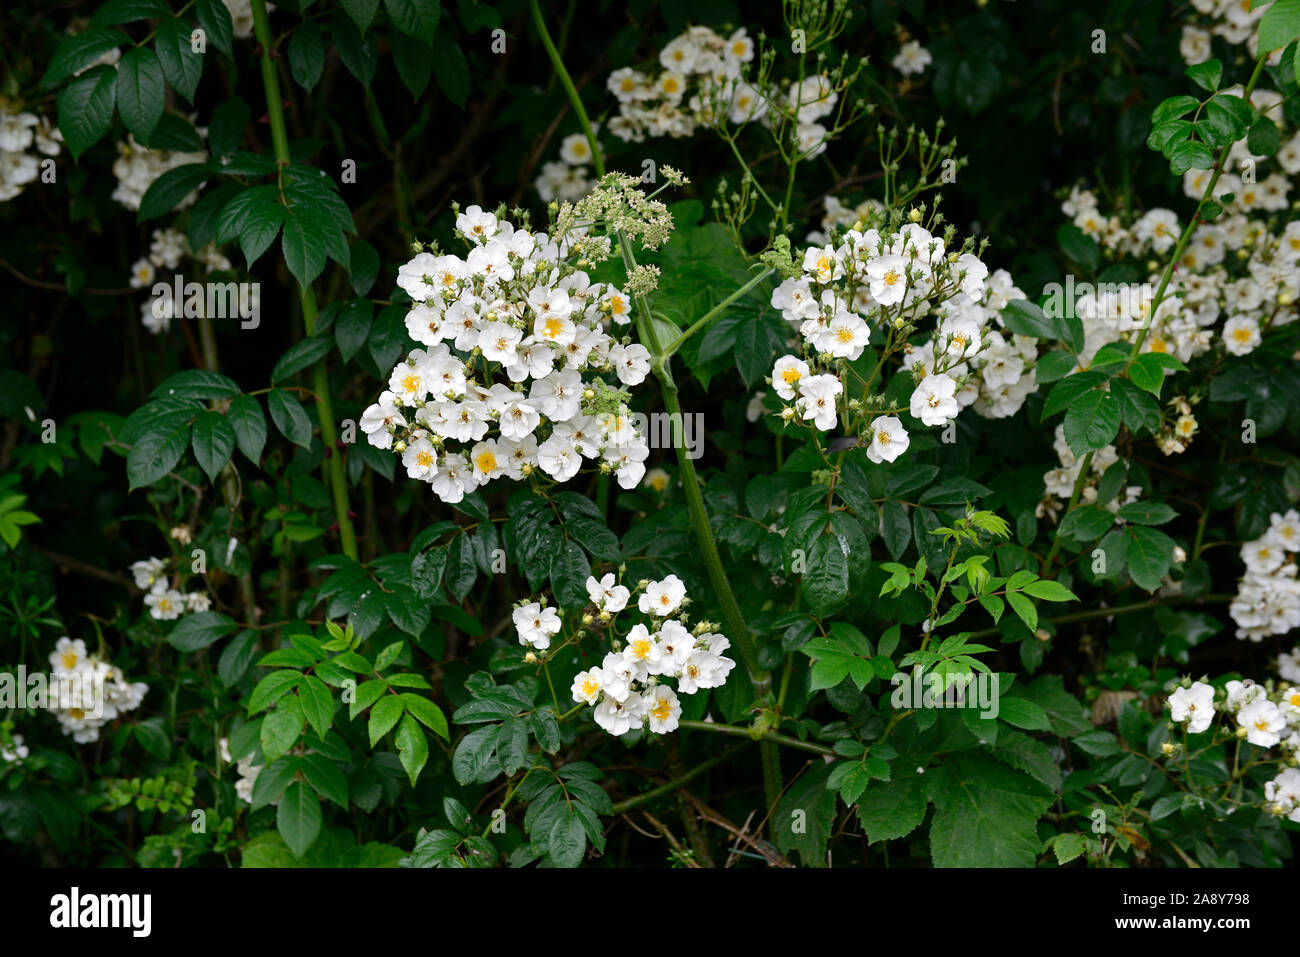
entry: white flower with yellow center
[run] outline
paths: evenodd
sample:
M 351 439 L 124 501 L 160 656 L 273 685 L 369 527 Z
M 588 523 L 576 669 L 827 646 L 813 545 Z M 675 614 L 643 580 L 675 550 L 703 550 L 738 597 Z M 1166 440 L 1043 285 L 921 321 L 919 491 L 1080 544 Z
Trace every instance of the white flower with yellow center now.
M 883 255 L 867 263 L 866 272 L 872 297 L 883 307 L 903 302 L 908 285 L 906 270 L 909 260 L 897 255 Z
M 1287 726 L 1285 715 L 1274 703 L 1264 698 L 1259 698 L 1242 708 L 1237 715 L 1239 725 L 1247 730 L 1246 738 L 1250 743 L 1267 748 L 1275 746 L 1281 739 L 1281 733 Z
M 521 644 L 530 645 L 540 651 L 550 647 L 551 637 L 561 630 L 562 624 L 556 609 L 552 607 L 543 608 L 539 602 L 533 602 L 514 609 L 512 617 Z
M 575 676 L 571 688 L 572 697 L 574 701 L 593 705 L 599 697 L 603 689 L 604 676 L 602 668 L 593 668 L 586 671 L 580 672 Z
M 657 684 L 644 696 L 645 714 L 649 729 L 653 732 L 659 734 L 669 733 L 677 729 L 682 710 L 677 695 L 671 687 L 663 684 Z
M 910 400 L 910 411 L 913 417 L 920 419 L 927 426 L 940 426 L 958 415 L 959 406 L 955 398 L 956 382 L 947 374 L 928 375 L 915 387 Z
M 783 399 L 789 401 L 795 399 L 799 392 L 801 382 L 805 380 L 811 373 L 806 362 L 792 355 L 786 355 L 776 361 L 772 375 L 772 382 L 774 390 Z
M 675 574 L 671 574 L 661 581 L 652 581 L 647 584 L 646 589 L 638 598 L 638 606 L 641 612 L 661 617 L 673 614 L 680 606 L 686 594 L 685 585 Z
M 1188 722 L 1188 733 L 1200 733 L 1209 728 L 1214 716 L 1214 689 L 1211 685 L 1201 682 L 1196 682 L 1189 688 L 1178 688 L 1170 696 L 1167 703 L 1171 711 L 1172 720 L 1177 723 Z
M 901 421 L 896 416 L 880 416 L 871 423 L 870 430 L 871 439 L 867 449 L 867 455 L 870 461 L 878 464 L 882 462 L 892 462 L 905 452 L 910 444 L 910 439 Z

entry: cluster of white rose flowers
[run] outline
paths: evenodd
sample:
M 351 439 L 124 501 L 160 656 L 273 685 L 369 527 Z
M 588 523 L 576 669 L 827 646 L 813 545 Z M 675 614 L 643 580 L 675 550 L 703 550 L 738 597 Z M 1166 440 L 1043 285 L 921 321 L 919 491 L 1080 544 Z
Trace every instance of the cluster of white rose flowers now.
M 1190 735 L 1209 731 L 1219 713 L 1231 720 L 1229 733 L 1261 749 L 1279 748 L 1282 753 L 1280 760 L 1294 764 L 1300 751 L 1300 646 L 1279 656 L 1278 669 L 1281 681 L 1261 685 L 1251 680 L 1228 680 L 1220 689 L 1205 681 L 1184 679 L 1166 700 L 1172 721 L 1183 726 Z M 1300 769 L 1286 766 L 1273 780 L 1265 783 L 1265 808 L 1272 814 L 1300 823 Z M 1161 747 L 1166 756 L 1178 756 L 1182 745 L 1167 742 Z
M 577 475 L 585 458 L 599 460 L 601 472 L 614 474 L 622 488 L 634 488 L 643 476 L 649 448 L 626 403 L 630 395 L 599 377 L 612 372 L 623 387 L 639 385 L 650 371 L 650 351 L 615 330 L 630 323 L 630 296 L 609 283 L 593 283 L 583 266 L 608 257 L 609 242 L 578 227 L 533 233 L 475 205 L 457 215 L 456 230 L 469 246 L 466 257 L 422 251 L 399 270 L 398 284 L 414 300 L 405 322 L 410 337 L 420 345 L 396 365 L 379 400 L 365 410 L 359 424 L 373 446 L 398 453 L 409 476 L 427 482 L 444 502 L 455 504 L 471 491 L 497 478 L 523 479 L 539 469 L 559 483 Z
M 1084 458 L 1076 456 L 1070 448 L 1064 436 L 1064 424 L 1060 423 L 1055 427 L 1054 446 L 1060 465 L 1044 474 L 1045 495 L 1036 508 L 1036 518 L 1048 517 L 1055 520 L 1059 511 L 1070 498 L 1084 464 Z M 1098 485 L 1103 474 L 1120 459 L 1114 444 L 1104 446 L 1093 453 L 1089 474 L 1080 492 L 1079 505 L 1095 504 L 1098 497 Z M 1121 507 L 1139 499 L 1141 492 L 1140 486 L 1125 486 L 1103 507 L 1115 513 Z
M 728 639 L 714 630 L 719 626 L 704 620 L 689 628 L 686 608 L 689 603 L 684 583 L 673 573 L 660 581 L 639 581 L 634 590 L 620 584 L 612 571 L 599 579 L 590 576 L 585 584 L 594 612 L 587 608 L 581 615 L 582 628 L 607 630 L 612 647 L 599 665 L 576 674 L 570 690 L 574 701 L 592 706 L 594 719 L 601 728 L 617 737 L 642 728 L 661 735 L 677 730 L 682 711 L 679 695 L 722 686 L 736 663 L 724 654 L 731 647 Z M 564 626 L 559 611 L 537 600 L 514 608 L 513 619 L 520 643 L 533 649 L 528 656 L 535 661 L 536 652 L 550 649 L 552 640 Z M 634 601 L 643 619 L 621 633 L 616 618 L 627 612 Z M 666 683 L 674 679 L 677 689 Z
M 128 134 L 127 140 L 117 144 L 118 156 L 111 169 L 118 182 L 111 198 L 130 210 L 138 212 L 142 198 L 152 184 L 166 172 L 179 166 L 206 161 L 209 156 L 204 152 L 191 152 L 151 149 L 141 146 L 132 135 Z M 177 210 L 186 209 L 197 201 L 202 184 L 174 205 Z M 199 130 L 201 137 L 206 131 Z
M 37 180 L 40 174 L 41 154 L 48 157 L 57 156 L 61 150 L 62 134 L 47 118 L 24 110 L 6 98 L 0 97 L 0 202 L 10 201 L 22 193 L 24 187 Z
M 192 250 L 184 233 L 171 227 L 153 230 L 149 252 L 133 264 L 129 284 L 132 289 L 152 288 L 160 270 L 175 270 L 188 258 L 198 267 L 208 272 L 228 271 L 233 268 L 231 261 L 220 251 L 215 243 L 210 243 L 196 251 Z M 168 331 L 176 312 L 177 306 L 172 297 L 149 298 L 140 307 L 142 323 L 151 334 L 157 335 Z
M 593 157 L 591 145 L 584 133 L 578 132 L 565 137 L 561 142 L 558 160 L 545 162 L 534 184 L 542 201 L 575 202 L 587 194 L 595 184 L 590 175 L 592 169 Z M 592 123 L 593 136 L 599 133 L 599 124 Z
M 139 707 L 148 689 L 144 682 L 128 682 L 120 669 L 96 655 L 88 654 L 85 641 L 64 636 L 57 641 L 55 649 L 49 656 L 52 671 L 48 704 L 53 710 L 64 734 L 69 735 L 80 745 L 98 741 L 100 729 L 123 714 Z
M 1228 185 L 1238 191 L 1223 217 L 1197 225 L 1179 261 L 1166 294 L 1150 321 L 1150 328 L 1142 350 L 1171 354 L 1184 363 L 1220 345 L 1227 354 L 1238 356 L 1250 353 L 1260 344 L 1265 329 L 1295 322 L 1300 291 L 1300 220 L 1292 219 L 1271 229 L 1266 214 L 1286 208 L 1287 179 L 1283 176 L 1274 183 L 1282 205 L 1252 206 L 1266 215 L 1252 218 L 1239 204 L 1266 184 Z M 1095 194 L 1075 187 L 1061 209 L 1114 256 L 1140 258 L 1147 253 L 1147 281 L 1088 290 L 1074 306 L 1085 335 L 1085 345 L 1078 355 L 1085 365 L 1105 343 L 1134 340 L 1146 322 L 1165 265 L 1157 257 L 1172 251 L 1183 228 L 1169 209 L 1151 209 L 1126 227 L 1119 216 L 1106 217 L 1098 210 Z M 1206 171 L 1190 171 L 1188 193 L 1199 198 L 1211 175 Z M 1300 171 L 1300 151 L 1298 147 L 1295 168 Z
M 945 426 L 967 405 L 987 418 L 1012 416 L 1035 390 L 1036 341 L 1002 329 L 1001 312 L 1011 300 L 1025 298 L 1004 269 L 992 274 L 966 244 L 961 251 L 948 250 L 951 230 L 944 239 L 913 221 L 885 233 L 865 227 L 864 217 L 882 217 L 880 205 L 868 202 L 852 210 L 837 199 L 828 201 L 821 242 L 802 251 L 802 273 L 784 280 L 772 293 L 771 303 L 796 330 L 802 355 L 787 354 L 776 360 L 771 378 L 775 392 L 786 403 L 779 414 L 785 421 L 804 420 L 821 432 L 846 427 L 863 407 L 861 400 L 848 398 L 847 363 L 860 358 L 875 327 L 905 335 L 932 313 L 938 319 L 926 340 L 896 345 L 915 384 L 907 410 L 926 426 Z M 895 411 L 879 410 L 862 435 L 872 462 L 894 461 L 911 443 L 905 428 Z M 838 230 L 853 215 L 853 226 Z
M 168 572 L 169 562 L 162 558 L 152 557 L 132 563 L 129 569 L 137 587 L 145 591 L 145 604 L 149 609 L 151 617 L 157 620 L 174 620 L 186 613 L 203 612 L 211 609 L 211 597 L 204 591 L 182 592 L 175 588 Z
M 610 132 L 626 142 L 640 142 L 649 137 L 690 137 L 699 125 L 709 125 L 717 114 L 720 101 L 728 105 L 726 112 L 731 121 L 739 124 L 759 117 L 767 108 L 764 96 L 741 79 L 743 65 L 754 60 L 754 43 L 742 27 L 726 38 L 705 26 L 693 26 L 667 44 L 658 55 L 660 70 L 656 75 L 629 67 L 615 70 L 607 80 L 607 89 L 618 99 L 619 113 L 609 121 Z
M 1246 570 L 1238 585 L 1238 592 L 1228 609 L 1237 627 L 1237 638 L 1257 642 L 1270 635 L 1284 634 L 1300 626 L 1300 583 L 1297 579 L 1296 553 L 1300 551 L 1300 512 L 1292 509 L 1283 514 L 1273 513 L 1267 530 L 1257 539 L 1243 544 L 1240 553 Z
M 1194 18 L 1195 22 L 1183 24 L 1179 48 L 1181 56 L 1188 65 L 1195 65 L 1210 59 L 1212 52 L 1212 39 L 1217 36 L 1232 46 L 1245 45 L 1251 61 L 1257 58 L 1259 23 L 1267 9 L 1266 5 L 1255 5 L 1249 0 L 1192 0 L 1191 5 L 1199 16 Z M 1273 66 L 1280 62 L 1282 47 L 1270 54 L 1269 61 Z

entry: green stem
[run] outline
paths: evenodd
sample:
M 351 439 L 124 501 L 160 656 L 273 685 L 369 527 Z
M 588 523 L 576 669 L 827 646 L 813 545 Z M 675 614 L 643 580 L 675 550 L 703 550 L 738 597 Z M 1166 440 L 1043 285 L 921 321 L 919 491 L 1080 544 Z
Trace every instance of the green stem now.
M 1209 182 L 1188 224 L 1184 229 L 1167 265 L 1145 321 L 1132 350 L 1129 361 L 1130 366 L 1139 354 L 1157 310 L 1163 299 L 1175 268 L 1191 238 L 1193 232 L 1200 220 L 1201 210 L 1213 195 L 1213 191 L 1222 173 L 1233 143 L 1222 146 Z M 1253 72 L 1242 94 L 1243 100 L 1247 103 L 1268 58 L 1268 54 L 1262 54 L 1258 59 Z
M 1234 600 L 1235 596 L 1226 594 L 1210 594 L 1193 598 L 1182 596 L 1174 596 L 1106 608 L 1095 608 L 1047 619 L 1040 619 L 1040 623 L 1058 625 L 1119 615 L 1161 607 L 1194 602 L 1229 603 Z M 972 631 L 968 637 L 972 641 L 998 636 L 1001 632 L 997 627 Z
M 721 605 L 730 638 L 736 643 L 749 673 L 757 700 L 770 705 L 771 677 L 760 667 L 753 641 L 725 573 L 704 505 L 694 465 L 682 443 L 675 443 L 688 507 L 710 578 Z M 605 171 L 598 145 L 582 100 L 548 32 L 537 0 L 528 0 L 534 24 L 589 143 L 597 176 L 603 178 Z M 653 367 L 662 387 L 666 410 L 680 422 L 681 409 L 676 386 L 671 375 L 670 360 L 659 341 L 645 296 L 637 297 L 639 311 L 638 324 L 643 340 L 653 355 Z M 782 790 L 778 755 L 774 747 L 766 743 L 761 751 L 765 790 L 769 808 L 774 805 Z M 623 259 L 630 272 L 635 266 L 635 259 L 627 239 L 620 234 L 618 240 Z
M 337 447 L 327 371 L 322 359 L 313 369 L 313 389 L 317 398 L 316 405 L 325 457 L 324 470 L 331 490 L 343 553 L 351 558 L 358 559 L 355 532 L 350 518 L 346 486 L 341 455 Z M 271 58 L 272 40 L 264 0 L 251 0 L 255 34 L 261 50 L 259 57 L 267 106 L 267 113 L 277 165 L 277 175 L 282 184 L 284 170 L 290 163 L 287 132 L 277 76 Z M 298 286 L 305 331 L 308 337 L 314 332 L 318 312 L 313 285 Z
M 665 360 L 675 354 L 685 342 L 708 325 L 724 311 L 730 305 L 744 295 L 774 272 L 773 268 L 768 267 L 736 290 L 689 327 L 666 348 L 664 354 Z
M 587 113 L 576 88 L 550 35 L 542 15 L 538 0 L 529 0 L 529 6 L 535 26 L 560 81 L 575 111 L 591 151 L 593 164 L 597 178 L 604 177 L 605 170 L 598 144 Z
M 713 722 L 690 720 L 679 720 L 679 727 L 685 729 L 707 731 L 757 740 L 765 744 L 777 744 L 822 755 L 835 756 L 834 749 L 812 742 L 804 741 L 775 732 L 757 733 L 750 728 Z

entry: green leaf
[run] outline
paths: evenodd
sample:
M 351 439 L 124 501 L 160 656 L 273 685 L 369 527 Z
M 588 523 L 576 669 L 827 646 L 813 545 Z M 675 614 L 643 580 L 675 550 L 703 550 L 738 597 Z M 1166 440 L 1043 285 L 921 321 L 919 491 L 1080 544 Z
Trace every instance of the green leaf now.
M 301 287 L 308 287 L 324 270 L 327 258 L 326 241 L 326 231 L 328 224 L 319 212 L 297 205 L 285 218 L 282 245 L 286 264 Z
M 385 6 L 392 21 L 403 33 L 427 44 L 433 42 L 440 14 L 440 5 L 438 0 L 385 0 Z
M 806 566 L 801 579 L 803 594 L 808 603 L 810 614 L 819 618 L 827 616 L 847 600 L 849 587 L 850 563 L 849 547 L 847 541 L 831 531 L 823 530 L 813 538 L 805 558 Z M 854 556 L 854 561 L 860 561 L 862 557 Z
M 285 793 L 278 808 L 277 819 L 277 830 L 295 856 L 301 858 L 316 840 L 321 830 L 322 816 L 319 800 L 314 791 L 302 782 L 294 782 Z
M 1159 588 L 1172 563 L 1175 544 L 1170 537 L 1153 528 L 1131 525 L 1125 530 L 1127 543 L 1126 560 L 1130 575 L 1136 584 L 1149 592 L 1154 592 Z
M 1109 510 L 1092 505 L 1081 505 L 1067 513 L 1059 528 L 1060 535 L 1082 542 L 1092 542 L 1103 535 L 1115 525 L 1115 517 Z
M 1168 154 L 1171 173 L 1176 176 L 1181 176 L 1191 168 L 1208 169 L 1213 165 L 1214 155 L 1209 147 L 1202 143 L 1188 140 L 1178 143 Z
M 260 739 L 264 755 L 268 761 L 273 761 L 283 755 L 299 741 L 303 728 L 304 720 L 300 712 L 282 708 L 278 708 L 266 716 L 262 723 L 260 731 Z
M 1121 506 L 1118 511 L 1118 517 L 1129 523 L 1141 525 L 1160 525 L 1172 520 L 1178 513 L 1165 503 L 1145 501 L 1138 501 Z
M 266 441 L 267 431 L 265 416 L 257 399 L 250 395 L 239 395 L 231 401 L 225 417 L 233 430 L 238 449 L 254 464 L 258 464 Z
M 333 345 L 328 335 L 316 335 L 297 342 L 287 350 L 276 363 L 271 374 L 271 382 L 279 384 L 297 372 L 313 365 L 327 354 Z
M 365 344 L 373 321 L 374 306 L 369 299 L 356 298 L 343 303 L 339 310 L 334 326 L 335 338 L 345 362 L 350 362 Z
M 332 693 L 322 680 L 313 675 L 306 675 L 299 687 L 298 692 L 304 715 L 318 735 L 323 737 L 333 722 L 335 703 Z
M 389 42 L 398 74 L 404 84 L 416 100 L 422 96 L 427 88 L 434 69 L 434 54 L 431 46 L 421 41 L 410 37 L 400 32 L 389 34 Z
M 201 76 L 203 63 L 202 55 L 194 51 L 191 41 L 191 31 L 188 25 L 178 18 L 165 15 L 158 25 L 155 40 L 155 49 L 167 83 L 191 104 Z
M 196 0 L 195 12 L 200 25 L 206 33 L 209 42 L 228 57 L 233 57 L 233 22 L 230 12 L 221 0 Z
M 379 7 L 379 0 L 341 0 L 344 9 L 360 31 L 364 32 L 370 25 Z
M 467 62 L 460 47 L 448 31 L 439 31 L 433 39 L 434 59 L 434 69 L 440 87 L 449 99 L 463 109 L 470 91 L 470 76 Z
M 1110 382 L 1110 392 L 1119 410 L 1121 421 L 1135 434 L 1139 434 L 1143 431 L 1154 433 L 1159 430 L 1161 419 L 1160 409 L 1155 400 L 1145 391 L 1129 380 L 1117 377 Z
M 1049 580 L 1039 580 L 1025 585 L 1021 591 L 1037 599 L 1056 602 L 1077 601 L 1078 597 L 1069 589 L 1058 582 Z
M 1096 271 L 1100 264 L 1101 253 L 1099 244 L 1075 225 L 1067 223 L 1057 228 L 1056 238 L 1063 251 L 1075 262 L 1091 273 Z
M 226 417 L 215 411 L 205 410 L 194 421 L 192 443 L 197 461 L 211 482 L 215 483 L 219 474 L 229 460 L 235 446 L 236 436 Z
M 147 143 L 163 112 L 166 88 L 162 66 L 155 51 L 146 47 L 135 47 L 127 52 L 118 64 L 116 93 L 117 107 L 127 128 L 142 142 Z
M 1064 422 L 1064 435 L 1067 443 L 1075 455 L 1081 456 L 1090 451 L 1097 451 L 1112 443 L 1119 429 L 1121 421 L 1120 404 L 1109 391 L 1090 390 L 1077 398 L 1067 411 Z
M 399 696 L 389 695 L 380 699 L 371 710 L 368 727 L 371 748 L 375 747 L 379 741 L 398 723 L 404 712 L 404 705 Z
M 373 34 L 364 36 L 355 23 L 341 11 L 337 11 L 331 21 L 330 28 L 340 59 L 349 72 L 362 84 L 368 86 L 373 79 L 377 65 L 377 43 Z
M 427 739 L 424 732 L 414 718 L 409 713 L 402 716 L 395 740 L 402 766 L 406 771 L 413 788 L 421 771 L 427 762 L 429 752 Z
M 1022 729 L 1032 731 L 1051 731 L 1050 722 L 1045 712 L 1038 704 L 1023 698 L 1005 696 L 999 699 L 999 717 L 1007 723 Z
M 320 27 L 313 23 L 307 22 L 299 25 L 291 34 L 288 47 L 288 56 L 291 74 L 295 82 L 310 92 L 319 81 L 323 70 L 325 58 L 325 48 Z
M 192 192 L 200 187 L 211 176 L 211 168 L 207 162 L 199 162 L 175 167 L 165 172 L 154 181 L 142 197 L 137 221 L 141 222 L 169 213 Z
M 1285 47 L 1294 39 L 1300 38 L 1300 0 L 1274 0 L 1260 21 L 1258 50 L 1260 55 Z
M 972 753 L 960 753 L 947 756 L 942 767 L 927 772 L 926 777 L 936 808 L 930 829 L 930 844 L 933 863 L 939 867 L 1033 867 L 1041 844 L 1036 831 L 1037 820 L 1053 801 L 1053 795 L 1032 779 L 986 756 Z
M 428 699 L 412 693 L 401 693 L 400 698 L 409 714 L 446 741 L 450 741 L 447 721 L 441 709 L 433 702 Z
M 348 787 L 346 779 L 335 761 L 319 753 L 311 753 L 302 756 L 298 762 L 298 766 L 307 782 L 317 794 L 344 808 L 348 807 Z
M 58 95 L 57 106 L 59 128 L 75 160 L 97 142 L 107 131 L 113 115 L 116 92 L 116 70 L 108 66 L 98 66 L 77 77 Z
M 1185 366 L 1174 357 L 1161 353 L 1150 352 L 1140 354 L 1129 368 L 1128 372 L 1130 380 L 1140 388 L 1159 398 L 1165 376 L 1165 369 L 1185 370 Z
M 495 746 L 500 730 L 500 725 L 491 724 L 471 732 L 461 739 L 453 753 L 452 762 L 453 775 L 459 784 L 467 785 L 493 772 L 499 773 L 499 761 L 497 769 L 493 769 Z
M 1083 855 L 1086 849 L 1085 838 L 1080 833 L 1071 832 L 1057 835 L 1052 842 L 1052 848 L 1058 864 L 1063 865 L 1068 863 Z
M 255 714 L 267 708 L 301 683 L 303 676 L 296 670 L 287 668 L 272 672 L 258 682 L 249 698 L 247 706 L 249 715 Z
M 229 377 L 218 373 L 200 369 L 192 369 L 177 373 L 164 380 L 150 395 L 158 398 L 162 397 L 201 400 L 213 400 L 237 397 L 241 391 L 237 383 Z
M 557 818 L 551 828 L 547 837 L 547 845 L 551 859 L 557 867 L 574 868 L 580 864 L 585 854 L 587 838 L 582 822 L 578 815 L 572 811 L 566 811 Z
M 273 422 L 285 437 L 295 444 L 310 449 L 312 437 L 312 427 L 305 411 L 297 400 L 289 393 L 280 389 L 272 389 L 268 395 L 268 405 Z
M 1222 66 L 1219 60 L 1211 59 L 1201 63 L 1190 66 L 1185 70 L 1185 75 L 1203 89 L 1212 92 L 1218 91 L 1222 73 Z
M 1038 619 L 1037 612 L 1031 601 L 1022 594 L 1015 592 L 1006 592 L 1005 597 L 1006 601 L 1011 605 L 1012 609 L 1031 632 L 1037 629 Z
M 245 630 L 234 637 L 223 649 L 218 662 L 218 675 L 223 685 L 228 688 L 238 683 L 247 671 L 259 647 L 257 633 L 251 630 Z
M 857 808 L 859 818 L 871 843 L 905 837 L 922 824 L 929 803 L 924 784 L 924 777 L 913 772 L 899 775 L 886 782 L 876 781 L 871 783 L 858 801 Z
M 208 127 L 208 145 L 213 157 L 227 157 L 238 151 L 251 116 L 249 107 L 242 98 L 236 97 L 220 104 L 213 111 Z
M 1053 386 L 1046 399 L 1041 416 L 1044 421 L 1059 411 L 1069 409 L 1082 396 L 1106 382 L 1108 377 L 1102 372 L 1086 371 L 1073 374 L 1062 379 Z
M 820 765 L 808 771 L 792 783 L 781 799 L 772 817 L 774 823 L 772 829 L 773 840 L 784 853 L 796 849 L 804 866 L 826 866 L 826 848 L 835 822 L 836 792 L 826 789 L 831 767 Z
M 179 650 L 189 652 L 200 650 L 207 647 L 220 638 L 237 630 L 238 626 L 229 616 L 216 612 L 208 611 L 189 614 L 181 618 L 168 636 L 168 643 Z
M 358 238 L 351 246 L 351 259 L 350 282 L 356 295 L 365 296 L 373 286 L 377 278 L 380 266 L 378 253 L 371 244 Z
M 130 42 L 129 37 L 121 31 L 107 28 L 101 25 L 94 25 L 62 41 L 52 58 L 40 84 L 47 89 L 52 88 L 71 76 L 95 63 L 101 56 Z
M 1248 132 L 1247 143 L 1249 151 L 1253 154 L 1259 156 L 1273 156 L 1279 148 L 1281 143 L 1281 134 L 1276 124 L 1269 118 L 1265 116 L 1255 121 L 1251 126 Z
M 154 484 L 167 475 L 179 462 L 189 444 L 190 434 L 190 424 L 187 416 L 159 417 L 157 429 L 146 433 L 132 446 L 127 458 L 127 472 L 130 490 Z
M 349 718 L 354 719 L 363 711 L 372 705 L 383 695 L 387 688 L 387 682 L 377 679 L 373 679 L 362 683 L 357 687 L 353 701 L 349 705 Z
M 1200 105 L 1200 101 L 1189 95 L 1179 95 L 1168 98 L 1160 103 L 1153 112 L 1151 119 L 1153 128 L 1161 127 L 1168 121 L 1181 117 L 1194 110 Z

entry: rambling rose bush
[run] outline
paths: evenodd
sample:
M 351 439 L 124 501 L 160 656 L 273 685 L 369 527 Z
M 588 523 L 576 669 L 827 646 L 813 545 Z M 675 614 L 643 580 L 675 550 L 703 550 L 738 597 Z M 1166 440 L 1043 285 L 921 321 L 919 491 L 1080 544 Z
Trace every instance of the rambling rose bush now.
M 1297 4 L 973 5 L 790 0 L 752 13 L 632 2 L 625 10 L 558 14 L 531 0 L 310 4 L 106 0 L 82 17 L 5 11 L 6 63 L 0 107 L 0 267 L 11 302 L 0 331 L 0 860 L 20 864 L 168 867 L 974 866 L 1072 868 L 1279 867 L 1293 860 L 1300 819 L 1300 322 L 1300 219 L 1290 178 L 1300 169 Z

